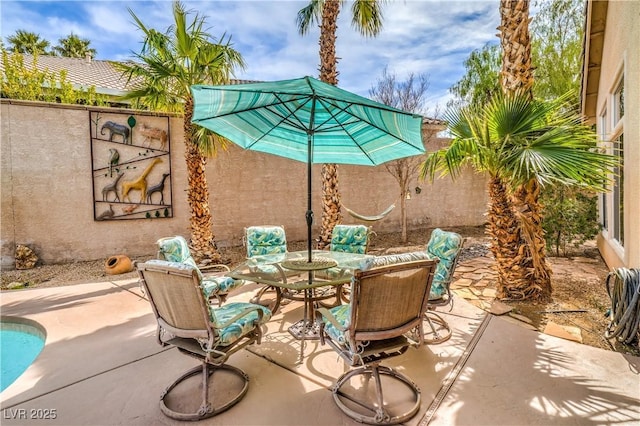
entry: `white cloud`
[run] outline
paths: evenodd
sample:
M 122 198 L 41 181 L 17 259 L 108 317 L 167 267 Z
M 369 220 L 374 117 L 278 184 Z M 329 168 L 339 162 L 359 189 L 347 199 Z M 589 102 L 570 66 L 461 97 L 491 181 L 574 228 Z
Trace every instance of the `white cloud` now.
M 350 4 L 344 4 L 338 24 L 337 50 L 340 87 L 366 96 L 386 66 L 401 79 L 412 73 L 430 74 L 429 98 L 444 105 L 449 97 L 448 90 L 464 73 L 463 62 L 472 50 L 480 48 L 488 42 L 497 42 L 496 34 L 499 23 L 498 0 L 463 1 L 406 0 L 385 3 L 383 31 L 375 38 L 365 38 L 351 27 Z M 265 80 L 289 79 L 307 75 L 317 76 L 319 62 L 318 29 L 315 25 L 305 37 L 298 35 L 295 21 L 297 13 L 309 1 L 249 1 L 185 2 L 187 9 L 206 16 L 211 34 L 219 38 L 223 33 L 232 36 L 232 43 L 243 55 L 248 67 L 237 74 L 237 78 Z M 142 35 L 136 28 L 127 10 L 129 6 L 145 25 L 163 31 L 172 23 L 171 2 L 166 0 L 153 1 L 115 1 L 59 2 L 46 11 L 43 3 L 2 1 L 2 38 L 20 29 L 37 32 L 54 44 L 71 31 L 92 41 L 100 59 L 122 60 L 131 58 L 131 52 L 139 51 Z

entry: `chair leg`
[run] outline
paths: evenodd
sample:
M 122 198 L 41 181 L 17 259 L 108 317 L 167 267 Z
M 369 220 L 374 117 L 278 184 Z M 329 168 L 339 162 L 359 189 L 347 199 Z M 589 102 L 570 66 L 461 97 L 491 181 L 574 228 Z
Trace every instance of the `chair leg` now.
M 272 312 L 276 312 L 280 305 L 282 300 L 282 291 L 280 288 L 271 286 L 264 286 L 257 292 L 255 296 L 250 299 L 250 303 L 258 304 L 269 308 Z M 263 301 L 262 299 L 267 292 L 274 292 L 274 299 L 269 301 Z
M 388 367 L 372 364 L 349 371 L 341 376 L 331 389 L 334 396 L 334 401 L 340 410 L 352 419 L 362 423 L 385 425 L 391 425 L 404 422 L 415 416 L 420 408 L 421 400 L 421 393 L 416 384 L 407 377 Z M 401 413 L 395 415 L 396 407 L 391 407 L 385 402 L 381 376 L 386 376 L 395 381 L 393 396 L 404 393 L 398 389 L 397 383 L 404 385 L 411 395 L 410 408 Z M 364 389 L 356 389 L 352 386 L 345 386 L 353 377 L 363 375 L 363 380 L 361 384 Z M 375 388 L 375 397 L 371 396 L 368 390 L 371 376 L 373 380 L 373 384 Z
M 452 334 L 452 330 L 446 321 L 440 316 L 432 311 L 427 311 L 424 316 L 429 327 L 424 333 L 424 344 L 438 344 L 449 340 Z
M 203 362 L 201 366 L 194 367 L 186 372 L 165 389 L 160 398 L 160 406 L 162 413 L 173 419 L 184 421 L 192 421 L 205 419 L 216 415 L 230 408 L 240 401 L 247 392 L 248 388 L 249 377 L 241 370 L 235 367 L 227 365 L 215 366 Z M 182 383 L 186 380 L 199 374 L 202 376 L 201 393 L 201 401 L 200 405 L 195 412 L 188 412 L 178 411 L 178 408 L 184 405 L 189 405 L 189 401 L 176 397 L 172 399 L 172 390 Z M 210 390 L 209 381 L 215 379 L 214 374 L 222 372 L 227 372 L 239 379 L 241 386 L 239 391 L 229 391 L 229 389 L 213 389 L 214 392 L 219 391 L 210 400 L 209 395 Z M 211 400 L 222 405 L 214 406 Z

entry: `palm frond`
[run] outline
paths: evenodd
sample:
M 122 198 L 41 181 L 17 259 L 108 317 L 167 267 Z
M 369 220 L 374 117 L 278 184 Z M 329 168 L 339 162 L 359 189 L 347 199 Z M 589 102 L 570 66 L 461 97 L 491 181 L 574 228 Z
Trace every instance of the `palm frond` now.
M 324 0 L 311 0 L 309 4 L 300 10 L 298 12 L 296 19 L 296 26 L 298 30 L 301 35 L 306 35 L 311 27 L 312 23 L 319 23 L 321 20 L 321 14 Z
M 384 1 L 379 0 L 375 1 L 367 0 L 355 0 L 352 4 L 351 8 L 352 10 L 352 27 L 359 31 L 363 35 L 367 37 L 373 37 L 379 34 L 382 28 L 383 24 L 382 4 Z

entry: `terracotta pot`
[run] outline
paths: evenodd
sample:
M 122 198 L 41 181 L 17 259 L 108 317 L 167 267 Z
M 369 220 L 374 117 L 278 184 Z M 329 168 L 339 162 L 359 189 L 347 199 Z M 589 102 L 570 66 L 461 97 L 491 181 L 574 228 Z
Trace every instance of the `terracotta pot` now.
M 128 256 L 124 255 L 116 255 L 108 258 L 105 262 L 105 272 L 108 274 L 113 275 L 125 273 L 133 271 L 133 266 L 132 262 Z

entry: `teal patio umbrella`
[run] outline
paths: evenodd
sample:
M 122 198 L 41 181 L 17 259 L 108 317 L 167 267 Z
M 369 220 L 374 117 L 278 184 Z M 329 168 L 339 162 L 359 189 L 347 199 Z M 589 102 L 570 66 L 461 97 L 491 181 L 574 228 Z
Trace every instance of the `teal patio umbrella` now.
M 422 117 L 381 104 L 310 77 L 281 81 L 217 86 L 195 85 L 190 88 L 195 102 L 192 122 L 211 130 L 244 148 L 276 155 L 307 163 L 308 208 L 306 213 L 309 261 L 311 261 L 312 241 L 311 232 L 313 220 L 311 164 L 330 163 L 365 165 L 377 165 L 388 161 L 425 153 L 421 132 Z

